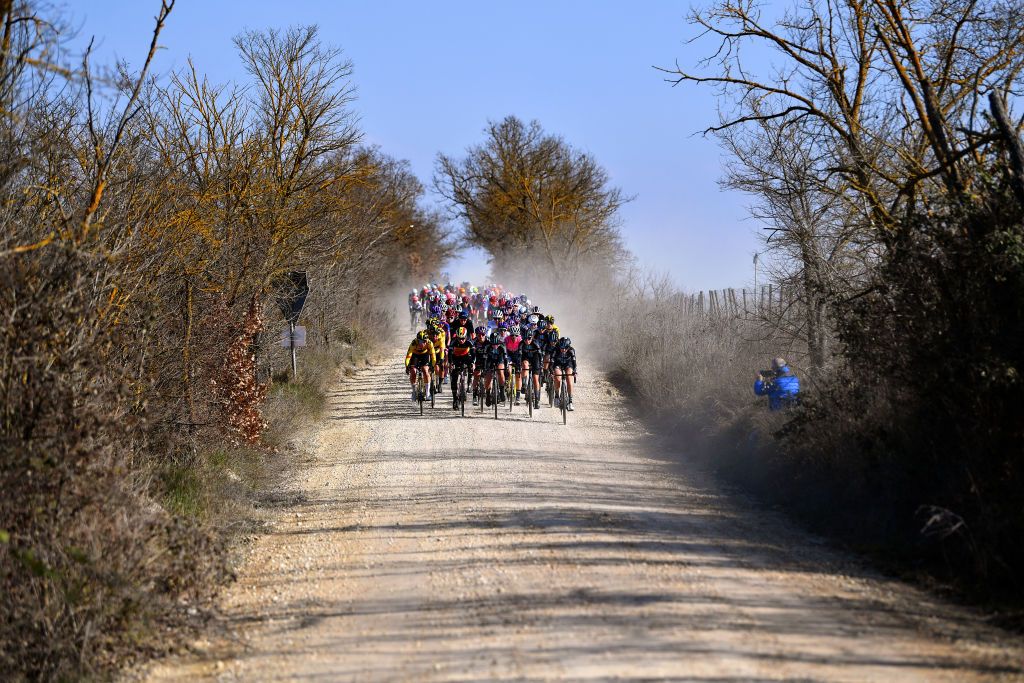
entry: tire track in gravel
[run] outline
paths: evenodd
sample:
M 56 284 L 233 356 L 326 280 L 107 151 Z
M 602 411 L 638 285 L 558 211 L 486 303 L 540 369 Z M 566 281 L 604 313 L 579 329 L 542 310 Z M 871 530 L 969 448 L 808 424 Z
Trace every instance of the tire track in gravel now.
M 565 427 L 556 411 L 544 408 L 531 421 L 523 408 L 496 421 L 491 413 L 457 416 L 443 393 L 435 410 L 420 418 L 409 399 L 407 383 L 393 361 L 363 369 L 334 391 L 312 465 L 294 481 L 295 504 L 282 508 L 272 533 L 260 539 L 236 582 L 224 592 L 216 634 L 189 656 L 156 664 L 148 673 L 149 680 L 467 681 L 472 680 L 716 680 L 965 681 L 1024 680 L 1022 648 L 1011 636 L 986 626 L 978 615 L 901 584 L 878 577 L 770 514 L 723 496 L 699 474 L 683 474 L 669 463 L 686 455 L 661 452 L 622 407 L 623 399 L 597 371 L 582 366 L 577 410 Z

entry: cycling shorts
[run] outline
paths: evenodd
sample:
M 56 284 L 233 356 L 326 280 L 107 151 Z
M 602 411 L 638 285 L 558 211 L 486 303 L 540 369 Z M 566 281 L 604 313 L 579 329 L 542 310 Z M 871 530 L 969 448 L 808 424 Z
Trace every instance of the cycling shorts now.
M 412 354 L 410 361 L 410 367 L 420 368 L 421 367 L 428 367 L 430 364 L 430 354 Z
M 522 370 L 531 369 L 536 373 L 540 373 L 542 366 L 542 356 L 538 353 L 526 358 L 524 363 L 521 367 Z

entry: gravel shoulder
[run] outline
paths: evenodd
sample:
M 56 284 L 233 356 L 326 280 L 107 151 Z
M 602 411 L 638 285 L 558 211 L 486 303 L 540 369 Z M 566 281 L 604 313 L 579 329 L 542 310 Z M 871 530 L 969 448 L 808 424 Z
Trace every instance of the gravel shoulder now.
M 599 372 L 582 366 L 577 410 L 564 427 L 557 412 L 544 408 L 530 420 L 524 407 L 495 421 L 491 412 L 459 418 L 443 393 L 432 413 L 415 415 L 406 384 L 393 359 L 359 371 L 335 390 L 311 463 L 299 472 L 269 534 L 258 540 L 237 581 L 225 590 L 211 635 L 185 656 L 158 663 L 146 673 L 150 681 L 208 680 L 453 681 L 486 680 L 708 680 L 964 681 L 1024 680 L 1024 645 L 985 623 L 981 616 L 900 583 L 879 577 L 777 517 L 725 496 L 685 463 L 685 443 L 678 454 L 664 452 L 623 407 L 623 399 Z

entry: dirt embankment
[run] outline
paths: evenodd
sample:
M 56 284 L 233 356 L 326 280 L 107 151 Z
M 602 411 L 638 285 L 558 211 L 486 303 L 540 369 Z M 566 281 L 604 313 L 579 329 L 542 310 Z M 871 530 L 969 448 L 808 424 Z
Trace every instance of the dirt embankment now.
M 335 392 L 313 461 L 299 476 L 271 534 L 261 539 L 237 582 L 224 593 L 220 623 L 192 655 L 152 667 L 148 680 L 404 680 L 597 679 L 959 681 L 1024 679 L 1024 649 L 1009 636 L 986 626 L 977 614 L 949 606 L 907 586 L 879 578 L 772 516 L 725 498 L 697 474 L 682 474 L 668 464 L 686 456 L 661 452 L 622 408 L 622 398 L 598 372 L 582 367 L 578 408 L 567 427 L 546 407 L 529 420 L 523 407 L 494 421 L 491 412 L 459 418 L 443 397 L 429 416 L 414 415 L 406 384 L 393 361 L 363 370 Z

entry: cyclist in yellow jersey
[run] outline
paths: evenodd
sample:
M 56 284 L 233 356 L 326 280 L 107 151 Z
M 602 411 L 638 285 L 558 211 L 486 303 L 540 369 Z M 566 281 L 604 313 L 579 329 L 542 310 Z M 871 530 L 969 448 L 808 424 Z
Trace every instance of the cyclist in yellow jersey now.
M 441 392 L 440 383 L 444 381 L 446 375 L 447 341 L 445 330 L 436 322 L 428 327 L 427 335 L 435 349 L 437 357 L 434 366 L 440 379 L 438 392 Z
M 430 374 L 431 368 L 437 364 L 437 357 L 436 350 L 427 333 L 421 330 L 409 346 L 405 360 L 406 371 L 409 375 L 412 388 L 412 400 L 416 402 L 416 378 L 418 369 L 423 368 L 425 375 L 425 381 L 429 398 L 431 378 Z

